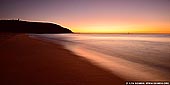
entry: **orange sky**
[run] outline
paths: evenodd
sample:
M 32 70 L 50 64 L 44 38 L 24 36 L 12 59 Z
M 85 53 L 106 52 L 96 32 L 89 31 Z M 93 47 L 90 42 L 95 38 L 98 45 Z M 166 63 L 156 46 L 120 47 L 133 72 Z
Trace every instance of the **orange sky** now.
M 9 0 L 5 0 L 0 3 L 0 19 L 17 19 L 19 18 L 24 20 L 39 21 L 53 22 L 61 25 L 70 29 L 74 32 L 81 33 L 129 33 L 127 32 L 134 33 L 170 33 L 170 0 L 42 0 L 15 0 L 13 1 Z
M 72 29 L 72 31 L 79 33 L 130 33 L 128 32 L 133 33 L 170 33 L 170 21 L 155 19 L 148 19 L 144 18 L 142 19 L 138 18 L 132 19 L 125 19 L 127 18 L 117 20 L 115 19 L 110 19 L 109 20 L 110 16 L 106 17 L 104 18 L 106 19 L 93 19 L 96 17 L 94 17 L 91 19 L 81 18 L 81 20 L 79 20 L 72 22 L 64 22 L 56 21 L 54 22 L 59 22 L 64 26 L 68 27 Z

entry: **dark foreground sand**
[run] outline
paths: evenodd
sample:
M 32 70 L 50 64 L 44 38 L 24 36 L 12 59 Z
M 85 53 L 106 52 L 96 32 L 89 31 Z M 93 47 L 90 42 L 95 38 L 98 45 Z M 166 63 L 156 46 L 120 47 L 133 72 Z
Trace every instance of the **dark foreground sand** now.
M 80 57 L 75 55 L 69 51 L 63 48 L 63 46 L 30 38 L 27 35 L 21 34 L 10 37 L 6 38 L 8 39 L 1 39 L 1 41 L 0 42 L 4 41 L 0 45 L 0 77 L 1 77 L 0 81 L 0 85 L 123 85 L 125 84 L 124 80 L 112 74 L 108 71 L 106 71 L 84 60 Z

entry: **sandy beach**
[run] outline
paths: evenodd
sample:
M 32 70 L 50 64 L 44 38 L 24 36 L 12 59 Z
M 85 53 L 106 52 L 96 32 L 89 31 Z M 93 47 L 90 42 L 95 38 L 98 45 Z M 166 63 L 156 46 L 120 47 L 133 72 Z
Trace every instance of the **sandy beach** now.
M 81 57 L 74 54 L 68 50 L 64 49 L 62 45 L 50 43 L 49 42 L 33 39 L 24 34 L 19 34 L 17 35 L 11 35 L 11 37 L 7 37 L 7 38 L 0 39 L 2 43 L 0 43 L 0 61 L 1 69 L 0 73 L 1 77 L 1 85 L 124 85 L 125 81 L 122 79 L 114 75 L 110 72 L 100 68 L 81 58 Z

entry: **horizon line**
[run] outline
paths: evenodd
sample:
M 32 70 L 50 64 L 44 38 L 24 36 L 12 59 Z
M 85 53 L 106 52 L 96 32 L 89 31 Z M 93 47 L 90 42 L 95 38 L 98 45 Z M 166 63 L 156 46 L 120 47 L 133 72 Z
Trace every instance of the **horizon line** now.
M 88 32 L 73 32 L 73 34 L 170 34 L 170 33 L 155 33 L 157 32 L 153 33 L 129 33 L 131 32 L 123 33 L 113 33 L 115 32 L 111 33 L 102 33 L 92 32 L 86 33 Z

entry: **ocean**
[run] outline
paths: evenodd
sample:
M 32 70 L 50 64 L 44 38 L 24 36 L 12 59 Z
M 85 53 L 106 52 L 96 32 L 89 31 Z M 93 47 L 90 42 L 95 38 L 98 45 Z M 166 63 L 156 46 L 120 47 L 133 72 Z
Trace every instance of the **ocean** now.
M 30 36 L 36 38 L 44 40 L 55 43 L 59 43 L 61 44 L 67 49 L 78 55 L 83 59 L 85 59 L 94 64 L 100 67 L 110 71 L 114 74 L 127 80 L 132 81 L 136 80 L 141 81 L 169 81 L 170 79 L 170 34 L 30 34 Z

